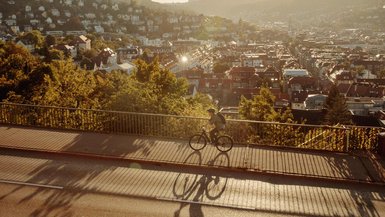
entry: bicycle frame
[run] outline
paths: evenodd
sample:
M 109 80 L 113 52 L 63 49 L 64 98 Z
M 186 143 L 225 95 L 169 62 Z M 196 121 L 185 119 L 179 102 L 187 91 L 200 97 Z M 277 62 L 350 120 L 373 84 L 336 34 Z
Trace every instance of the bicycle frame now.
M 209 133 L 204 126 L 203 128 L 202 126 L 202 131 L 201 135 L 204 136 L 208 143 L 212 143 Z M 219 134 L 218 132 L 217 135 L 216 133 L 214 139 L 217 139 Z

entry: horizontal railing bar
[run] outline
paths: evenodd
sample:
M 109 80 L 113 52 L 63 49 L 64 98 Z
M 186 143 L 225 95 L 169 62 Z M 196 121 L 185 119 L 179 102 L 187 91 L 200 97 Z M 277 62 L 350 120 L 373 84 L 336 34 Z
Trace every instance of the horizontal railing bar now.
M 164 114 L 144 113 L 133 112 L 119 111 L 103 110 L 93 109 L 73 108 L 66 107 L 48 106 L 36 105 L 28 104 L 8 103 L 0 102 L 0 105 L 11 105 L 27 107 L 36 107 L 43 108 L 62 109 L 77 111 L 78 110 L 83 111 L 102 112 L 106 113 L 125 114 L 143 115 L 154 116 L 168 117 L 183 118 L 201 119 L 203 120 L 209 118 L 201 117 L 186 116 L 172 115 Z
M 238 122 L 253 123 L 266 124 L 283 125 L 289 126 L 312 127 L 320 128 L 337 129 L 341 129 L 345 130 L 347 129 L 345 128 L 350 126 L 348 125 L 344 127 L 341 127 L 325 125 L 313 125 L 307 124 L 289 123 L 274 122 L 262 121 L 248 120 L 236 119 L 228 119 L 228 121 Z

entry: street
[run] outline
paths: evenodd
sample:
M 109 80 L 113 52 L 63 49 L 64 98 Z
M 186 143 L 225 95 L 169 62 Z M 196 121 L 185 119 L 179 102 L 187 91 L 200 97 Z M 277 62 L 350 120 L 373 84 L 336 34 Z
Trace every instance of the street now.
M 70 208 L 66 206 L 59 207 L 51 210 L 44 206 L 45 201 L 49 199 L 49 195 L 58 193 L 58 190 L 47 190 L 47 195 L 38 195 L 27 202 L 17 203 L 27 195 L 35 191 L 34 187 L 23 187 L 23 189 L 14 194 L 1 204 L 1 216 L 23 217 L 28 216 L 85 216 L 83 217 L 92 216 L 105 217 L 115 216 L 128 217 L 126 216 L 145 217 L 177 216 L 176 213 L 180 216 L 203 216 L 201 215 L 195 215 L 190 213 L 195 213 L 195 209 L 201 209 L 205 216 L 219 217 L 228 216 L 250 217 L 255 216 L 282 216 L 282 214 L 276 214 L 257 211 L 253 211 L 220 207 L 202 205 L 188 206 L 180 203 L 157 200 L 145 199 L 127 196 L 123 197 L 118 197 L 113 195 L 92 193 L 86 194 L 80 198 L 72 202 Z M 6 193 L 2 190 L 5 188 L 12 189 L 12 187 L 7 187 L 0 183 L 0 194 Z M 35 208 L 40 206 L 40 209 Z
M 64 156 L 32 152 L 1 149 L 0 159 L 0 210 L 1 216 L 236 216 L 275 216 L 385 216 L 385 189 L 381 186 L 345 182 L 341 183 L 333 181 L 317 181 L 309 179 L 271 175 L 265 175 L 261 173 L 247 173 L 222 171 L 218 168 L 209 169 L 185 168 L 181 166 L 140 164 L 124 160 L 114 160 Z M 186 159 L 186 163 L 198 160 L 199 153 L 192 152 Z M 227 155 L 219 155 L 213 160 L 212 164 L 229 160 Z

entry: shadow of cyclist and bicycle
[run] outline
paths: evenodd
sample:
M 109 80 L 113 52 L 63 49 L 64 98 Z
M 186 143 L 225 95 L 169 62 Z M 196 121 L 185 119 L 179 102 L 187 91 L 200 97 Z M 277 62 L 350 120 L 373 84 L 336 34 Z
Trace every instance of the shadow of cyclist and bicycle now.
M 184 207 L 190 205 L 189 210 L 190 216 L 204 216 L 201 208 L 201 204 L 206 204 L 219 198 L 222 196 L 226 189 L 228 178 L 223 176 L 220 176 L 218 172 L 209 174 L 207 173 L 203 174 L 191 173 L 179 173 L 174 182 L 173 187 L 173 194 L 177 200 L 181 202 L 179 209 L 175 211 L 174 216 L 176 217 L 180 216 L 180 213 Z M 213 159 L 207 162 L 206 166 L 215 168 L 216 167 L 230 167 L 230 160 L 228 154 L 225 152 L 221 152 L 216 155 Z M 184 163 L 187 164 L 198 165 L 202 165 L 202 154 L 198 151 L 194 151 L 185 159 Z

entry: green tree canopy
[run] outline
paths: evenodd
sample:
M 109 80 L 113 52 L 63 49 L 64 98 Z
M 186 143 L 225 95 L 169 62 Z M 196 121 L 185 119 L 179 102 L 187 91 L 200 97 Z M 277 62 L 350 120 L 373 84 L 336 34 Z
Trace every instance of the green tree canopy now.
M 149 106 L 143 107 L 143 110 L 148 111 L 151 107 L 152 112 L 161 113 L 179 114 L 184 113 L 185 110 L 189 105 L 187 101 L 184 97 L 187 93 L 188 87 L 188 82 L 184 79 L 177 79 L 173 73 L 166 69 L 161 67 L 157 59 L 156 59 L 148 65 L 144 60 L 138 59 L 136 63 L 137 70 L 133 74 L 131 77 L 133 80 L 141 84 L 139 95 L 146 96 L 148 97 L 148 102 L 153 105 Z M 126 91 L 125 95 L 128 96 L 127 91 Z
M 35 91 L 35 93 L 31 100 L 34 104 L 80 108 L 98 108 L 97 99 L 90 97 L 94 91 L 96 83 L 92 72 L 88 72 L 78 68 L 70 59 L 66 60 L 55 60 L 44 68 L 40 68 L 41 72 L 35 72 L 37 73 L 41 73 L 40 77 L 44 75 L 44 80 L 40 86 Z
M 244 119 L 261 121 L 282 122 L 293 122 L 293 117 L 290 110 L 288 109 L 284 111 L 278 110 L 277 112 L 274 108 L 275 97 L 268 88 L 262 87 L 259 94 L 253 97 L 253 99 L 249 100 L 242 96 L 239 107 L 239 112 Z

